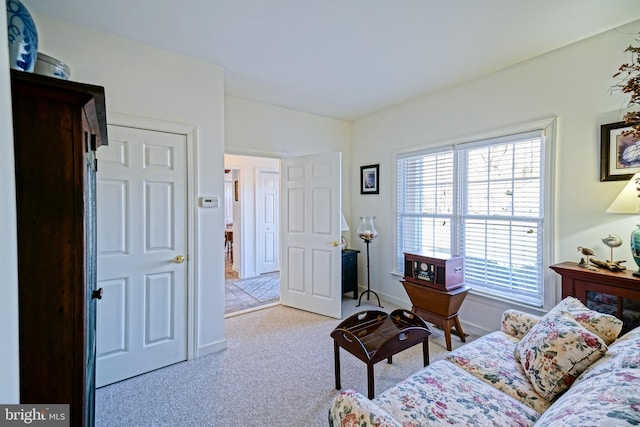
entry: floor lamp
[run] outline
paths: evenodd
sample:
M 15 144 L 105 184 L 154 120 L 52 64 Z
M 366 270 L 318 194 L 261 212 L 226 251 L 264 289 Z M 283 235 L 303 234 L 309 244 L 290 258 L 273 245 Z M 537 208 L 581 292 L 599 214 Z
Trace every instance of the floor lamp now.
M 373 221 L 376 216 L 368 216 L 366 217 L 360 217 L 361 222 L 360 223 L 357 230 L 359 237 L 366 243 L 367 263 L 367 290 L 362 292 L 359 298 L 358 304 L 355 306 L 360 307 L 362 298 L 367 293 L 367 300 L 369 300 L 369 294 L 373 293 L 377 297 L 379 307 L 383 308 L 380 302 L 380 299 L 376 292 L 370 290 L 370 272 L 369 249 L 370 242 L 377 236 L 377 231 L 375 228 Z

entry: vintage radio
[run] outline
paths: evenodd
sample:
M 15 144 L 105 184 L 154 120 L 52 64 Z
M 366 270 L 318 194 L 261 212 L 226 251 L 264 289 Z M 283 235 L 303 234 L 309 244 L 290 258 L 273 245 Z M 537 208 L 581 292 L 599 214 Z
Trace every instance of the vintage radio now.
M 443 291 L 447 291 L 461 287 L 464 283 L 464 261 L 462 257 L 443 253 L 404 253 L 404 280 L 408 282 L 420 285 L 425 285 Z

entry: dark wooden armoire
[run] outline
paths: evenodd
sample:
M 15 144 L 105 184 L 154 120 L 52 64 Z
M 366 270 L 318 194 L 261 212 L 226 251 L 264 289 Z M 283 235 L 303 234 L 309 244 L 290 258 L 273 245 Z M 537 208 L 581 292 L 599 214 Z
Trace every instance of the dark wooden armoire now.
M 21 403 L 69 403 L 71 426 L 89 426 L 94 425 L 96 300 L 101 297 L 101 291 L 96 289 L 96 150 L 107 143 L 105 99 L 102 87 L 63 80 L 12 70 L 11 79 L 15 164 L 18 250 L 20 395 Z

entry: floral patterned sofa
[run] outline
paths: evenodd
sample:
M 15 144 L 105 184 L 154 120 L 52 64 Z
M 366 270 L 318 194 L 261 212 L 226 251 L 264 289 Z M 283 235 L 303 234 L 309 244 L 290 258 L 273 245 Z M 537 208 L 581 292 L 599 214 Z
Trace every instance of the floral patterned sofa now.
M 613 316 L 590 310 L 577 299 L 570 297 L 563 300 L 542 318 L 514 310 L 506 310 L 502 318 L 501 331 L 491 333 L 465 345 L 450 353 L 445 360 L 436 361 L 371 400 L 352 390 L 342 391 L 333 401 L 329 411 L 329 426 L 435 426 L 439 425 L 516 426 L 621 426 L 640 425 L 640 326 L 618 338 L 623 323 Z

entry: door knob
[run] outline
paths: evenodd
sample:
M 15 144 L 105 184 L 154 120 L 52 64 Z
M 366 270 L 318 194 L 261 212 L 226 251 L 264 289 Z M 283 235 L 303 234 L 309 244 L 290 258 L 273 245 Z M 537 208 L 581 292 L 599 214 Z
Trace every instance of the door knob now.
M 99 288 L 92 291 L 92 299 L 102 299 L 103 293 L 103 288 Z
M 328 242 L 328 244 L 334 246 L 332 247 L 336 247 L 340 245 L 340 243 L 339 242 L 334 240 L 333 242 Z
M 179 255 L 172 259 L 173 262 L 178 263 L 183 263 L 185 261 L 185 257 L 181 255 Z

